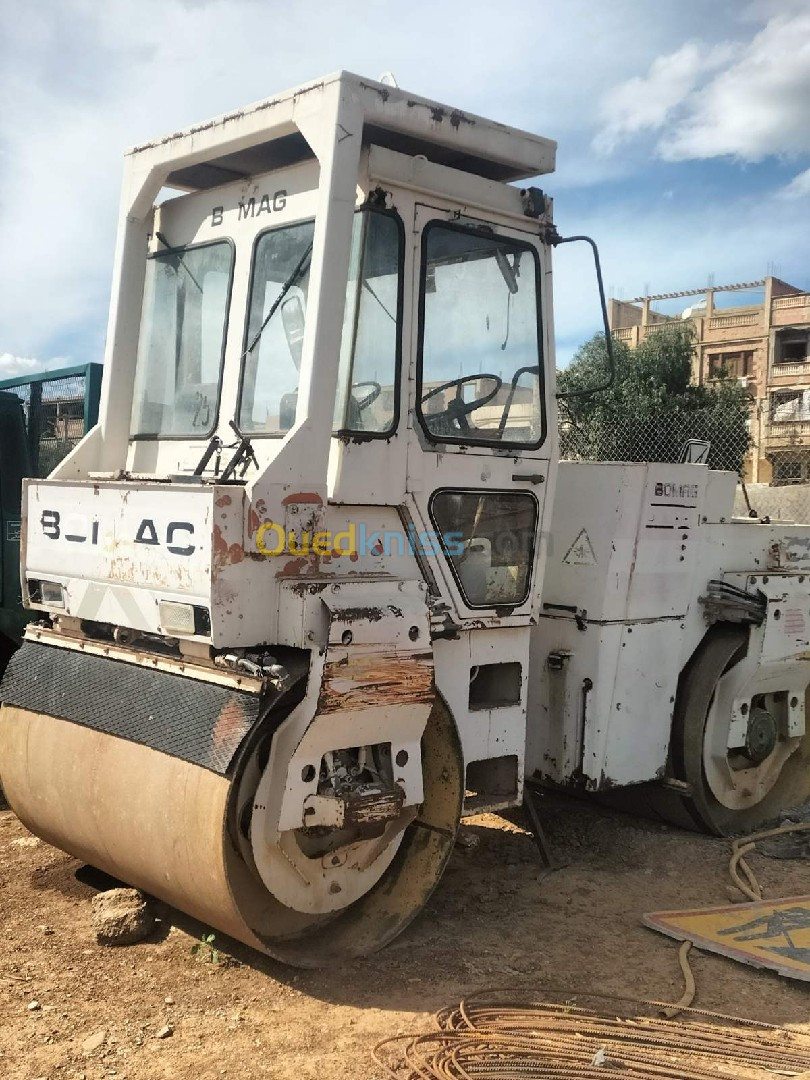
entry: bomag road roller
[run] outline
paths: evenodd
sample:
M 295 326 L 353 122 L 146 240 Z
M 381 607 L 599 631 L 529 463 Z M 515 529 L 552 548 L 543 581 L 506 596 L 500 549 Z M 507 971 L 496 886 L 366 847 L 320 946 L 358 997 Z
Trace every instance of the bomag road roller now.
M 18 817 L 45 840 L 254 947 L 295 965 L 321 965 L 382 946 L 417 914 L 441 876 L 462 813 L 518 805 L 526 778 L 600 792 L 638 784 L 659 794 L 657 813 L 719 834 L 749 827 L 809 794 L 804 698 L 810 677 L 810 528 L 731 519 L 735 477 L 700 464 L 558 464 L 550 252 L 560 243 L 546 193 L 519 183 L 554 171 L 555 143 L 355 75 L 340 73 L 142 146 L 126 155 L 100 422 L 46 480 L 26 481 L 21 549 L 25 604 L 42 614 L 11 661 L 1 691 L 0 780 Z

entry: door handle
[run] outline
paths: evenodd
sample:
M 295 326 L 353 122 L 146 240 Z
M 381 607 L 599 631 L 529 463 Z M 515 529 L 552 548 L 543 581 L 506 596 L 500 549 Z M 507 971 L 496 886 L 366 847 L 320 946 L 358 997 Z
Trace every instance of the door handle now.
M 512 481 L 524 481 L 536 485 L 544 483 L 545 478 L 543 474 L 535 473 L 512 473 Z

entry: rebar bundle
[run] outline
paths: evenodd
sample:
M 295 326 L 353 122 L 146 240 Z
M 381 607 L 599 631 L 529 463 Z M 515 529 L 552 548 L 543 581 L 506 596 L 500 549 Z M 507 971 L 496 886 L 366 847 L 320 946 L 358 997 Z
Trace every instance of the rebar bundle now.
M 773 1080 L 773 1076 L 798 1077 L 810 1071 L 810 1035 L 781 1027 L 694 1009 L 684 1009 L 684 1018 L 675 1022 L 662 1017 L 667 1004 L 590 993 L 572 995 L 565 1001 L 553 992 L 488 991 L 438 1013 L 435 1032 L 386 1039 L 373 1050 L 376 1063 L 396 1080 L 607 1080 L 612 1076 L 636 1080 Z

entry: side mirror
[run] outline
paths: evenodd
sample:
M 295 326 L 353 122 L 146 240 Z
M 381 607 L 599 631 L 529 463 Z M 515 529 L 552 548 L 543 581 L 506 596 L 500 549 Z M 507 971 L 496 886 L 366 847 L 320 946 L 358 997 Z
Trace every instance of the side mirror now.
M 688 439 L 681 450 L 680 463 L 708 464 L 711 445 L 710 441 L 697 439 Z
M 283 328 L 287 342 L 296 370 L 300 370 L 305 324 L 305 313 L 299 296 L 293 295 L 285 300 L 281 306 L 281 315 Z

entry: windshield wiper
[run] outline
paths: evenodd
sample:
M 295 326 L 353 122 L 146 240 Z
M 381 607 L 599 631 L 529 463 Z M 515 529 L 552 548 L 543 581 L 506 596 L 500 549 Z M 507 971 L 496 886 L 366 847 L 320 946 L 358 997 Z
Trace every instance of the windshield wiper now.
M 183 248 L 173 248 L 169 243 L 164 234 L 157 230 L 155 234 L 159 242 L 163 244 L 169 254 L 175 259 L 177 263 L 188 275 L 201 294 L 203 292 L 202 287 L 187 266 L 183 258 Z
M 313 242 L 311 241 L 289 276 L 283 284 L 279 293 L 250 344 L 245 351 L 241 359 L 243 359 L 253 351 L 260 339 L 266 327 L 286 296 L 289 291 L 305 271 L 313 250 Z
M 514 258 L 514 265 L 510 265 L 507 256 L 501 248 L 495 248 L 495 255 L 496 262 L 507 287 L 510 295 L 518 294 L 519 288 L 518 281 L 519 271 L 519 264 L 520 252 L 516 252 Z
M 234 420 L 229 421 L 231 427 L 240 439 L 238 446 L 233 456 L 228 462 L 219 479 L 221 483 L 226 482 L 241 464 L 240 477 L 244 477 L 248 467 L 251 463 L 258 469 L 259 465 L 250 441 L 246 436 L 242 436 Z
M 371 295 L 390 320 L 396 323 L 397 319 L 396 316 L 391 313 L 366 279 L 363 279 L 362 283 L 362 287 L 366 289 Z
M 197 476 L 201 476 L 215 452 L 221 452 L 223 444 L 219 436 L 214 435 L 211 439 L 208 445 L 194 471 L 193 475 Z M 215 474 L 219 472 L 218 461 L 215 470 Z

